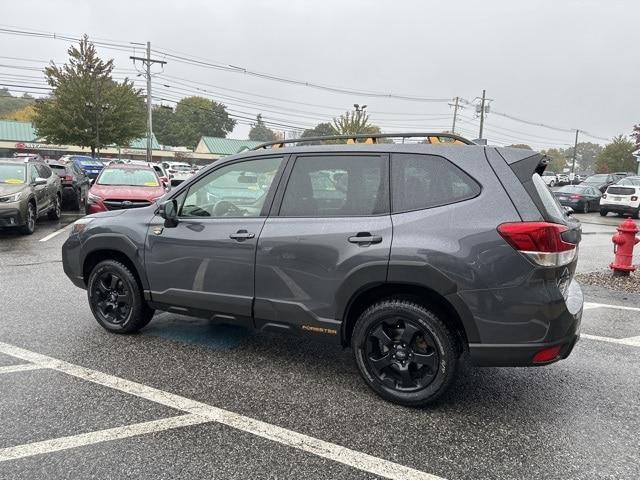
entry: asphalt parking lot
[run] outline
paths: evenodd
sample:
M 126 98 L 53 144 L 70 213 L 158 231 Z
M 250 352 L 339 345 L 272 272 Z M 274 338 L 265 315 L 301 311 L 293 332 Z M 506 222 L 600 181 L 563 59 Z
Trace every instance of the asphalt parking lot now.
M 568 360 L 543 368 L 476 369 L 463 365 L 459 380 L 439 405 L 419 411 L 388 404 L 368 390 L 360 378 L 349 350 L 282 337 L 272 337 L 166 313 L 158 314 L 141 334 L 130 336 L 109 335 L 92 319 L 84 291 L 72 286 L 61 269 L 60 248 L 66 236 L 65 226 L 77 217 L 66 212 L 61 222 L 41 221 L 35 234 L 26 238 L 7 231 L 0 234 L 0 478 L 14 479 L 99 478 L 379 478 L 408 479 L 535 478 L 638 479 L 640 470 L 640 295 L 614 293 L 593 287 L 585 288 L 586 300 L 581 340 Z M 620 218 L 583 215 L 585 236 L 580 251 L 579 271 L 604 269 L 611 259 L 611 235 Z

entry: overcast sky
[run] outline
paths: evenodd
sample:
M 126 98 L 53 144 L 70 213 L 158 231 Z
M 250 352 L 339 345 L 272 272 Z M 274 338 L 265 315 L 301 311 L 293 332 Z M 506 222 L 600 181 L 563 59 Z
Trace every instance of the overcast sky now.
M 23 0 L 3 3 L 1 24 L 75 35 L 85 32 L 97 39 L 112 39 L 122 43 L 152 41 L 152 49 L 173 51 L 289 78 L 358 90 L 437 98 L 462 97 L 471 101 L 486 89 L 493 111 L 564 128 L 578 128 L 603 138 L 630 132 L 634 123 L 640 123 L 640 69 L 637 51 L 640 29 L 640 0 L 486 0 L 428 1 L 324 0 L 320 1 L 240 0 L 123 1 Z M 206 89 L 242 100 L 218 99 L 237 112 L 247 112 L 252 116 L 261 109 L 269 120 L 303 127 L 327 120 L 356 104 L 367 104 L 373 121 L 387 131 L 451 129 L 452 110 L 447 104 L 397 100 L 334 93 L 185 64 L 168 58 L 163 74 L 185 80 L 209 85 Z M 573 134 L 532 126 L 507 119 L 492 112 L 487 115 L 485 135 L 495 143 L 527 142 L 537 148 L 573 143 Z M 0 57 L 64 61 L 68 41 L 0 35 Z M 158 96 L 173 98 L 190 94 L 179 90 L 175 80 L 155 76 Z M 463 134 L 476 138 L 479 125 L 472 108 L 465 108 L 458 126 Z M 132 69 L 129 52 L 100 49 L 102 56 L 115 58 L 118 70 Z M 38 66 L 34 63 L 0 58 L 0 65 Z M 240 138 L 247 135 L 248 127 L 240 124 L 230 136 Z M 228 91 L 223 88 L 278 98 L 274 100 Z M 25 74 L 25 71 L 0 67 L 0 73 Z M 291 103 L 282 100 L 310 103 L 314 106 Z

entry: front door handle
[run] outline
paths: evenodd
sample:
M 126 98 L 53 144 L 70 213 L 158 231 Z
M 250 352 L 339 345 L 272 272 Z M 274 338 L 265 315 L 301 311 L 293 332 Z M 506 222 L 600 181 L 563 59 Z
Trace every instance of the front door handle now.
M 349 237 L 348 240 L 350 243 L 361 244 L 359 245 L 368 244 L 376 244 L 382 242 L 382 236 L 376 235 L 372 235 L 368 232 L 360 232 L 354 236 Z
M 239 230 L 235 233 L 229 234 L 229 238 L 239 241 L 243 241 L 249 239 L 251 239 L 255 237 L 255 233 L 251 233 L 246 230 Z

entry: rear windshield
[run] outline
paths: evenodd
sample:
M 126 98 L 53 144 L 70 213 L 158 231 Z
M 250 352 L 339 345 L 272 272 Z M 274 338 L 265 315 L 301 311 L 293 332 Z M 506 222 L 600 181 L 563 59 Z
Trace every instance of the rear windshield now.
M 535 187 L 548 217 L 552 220 L 558 223 L 565 223 L 564 212 L 561 205 L 551 192 L 546 184 L 536 172 L 532 178 Z
M 54 172 L 55 173 L 60 176 L 64 176 L 67 174 L 67 170 L 66 167 L 59 165 L 49 165 L 49 166 Z
M 26 181 L 26 169 L 24 164 L 12 163 L 0 163 L 0 183 L 9 184 L 24 184 Z
M 617 195 L 633 195 L 635 192 L 635 188 L 624 187 L 620 186 L 611 186 L 607 189 L 607 193 Z
M 135 169 L 106 168 L 101 174 L 97 182 L 99 185 L 128 186 L 158 187 L 159 185 L 157 177 L 154 171 L 151 170 Z
M 574 186 L 565 186 L 556 190 L 556 192 L 563 193 L 583 193 L 587 190 L 591 188 L 592 187 L 589 187 L 576 185 Z
M 628 177 L 626 178 L 621 180 L 616 184 L 621 186 L 624 185 L 640 186 L 640 177 Z

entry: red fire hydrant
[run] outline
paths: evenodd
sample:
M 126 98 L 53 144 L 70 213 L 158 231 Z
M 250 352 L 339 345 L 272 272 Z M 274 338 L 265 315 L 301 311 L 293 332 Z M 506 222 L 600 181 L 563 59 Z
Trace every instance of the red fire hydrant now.
M 636 224 L 631 219 L 627 219 L 617 227 L 618 233 L 611 238 L 614 245 L 614 260 L 610 265 L 614 276 L 629 276 L 631 272 L 636 268 L 632 265 L 633 249 L 635 245 L 640 242 L 639 238 L 635 236 L 639 230 Z

